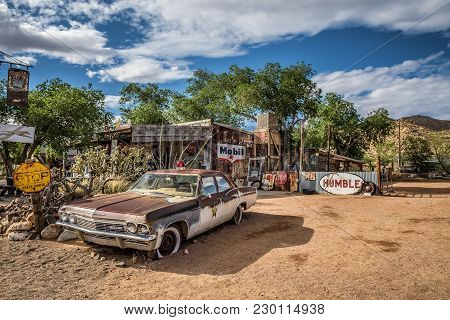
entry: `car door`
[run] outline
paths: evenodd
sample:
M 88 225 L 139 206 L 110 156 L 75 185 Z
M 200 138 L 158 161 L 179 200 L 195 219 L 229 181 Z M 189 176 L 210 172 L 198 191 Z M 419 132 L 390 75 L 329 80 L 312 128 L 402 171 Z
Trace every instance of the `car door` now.
M 220 223 L 224 223 L 232 218 L 235 212 L 238 205 L 239 198 L 238 194 L 238 190 L 234 186 L 226 177 L 221 175 L 217 175 L 216 180 L 218 188 L 218 192 L 219 196 L 222 200 L 223 209 L 220 216 Z
M 199 200 L 201 209 L 200 216 L 200 225 L 199 232 L 202 232 L 212 228 L 220 223 L 220 218 L 223 214 L 223 203 L 218 191 L 217 185 L 215 180 L 213 176 L 203 176 L 201 179 L 200 193 Z

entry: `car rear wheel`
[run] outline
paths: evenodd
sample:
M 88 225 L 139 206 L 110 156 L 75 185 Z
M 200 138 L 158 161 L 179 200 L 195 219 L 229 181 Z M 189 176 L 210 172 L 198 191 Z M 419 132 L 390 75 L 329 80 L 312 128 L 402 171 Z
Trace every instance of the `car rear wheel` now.
M 159 247 L 156 251 L 156 258 L 159 259 L 165 256 L 167 256 L 176 253 L 179 249 L 181 242 L 181 235 L 179 230 L 178 227 L 174 226 L 169 226 L 165 231 L 162 237 L 161 243 Z

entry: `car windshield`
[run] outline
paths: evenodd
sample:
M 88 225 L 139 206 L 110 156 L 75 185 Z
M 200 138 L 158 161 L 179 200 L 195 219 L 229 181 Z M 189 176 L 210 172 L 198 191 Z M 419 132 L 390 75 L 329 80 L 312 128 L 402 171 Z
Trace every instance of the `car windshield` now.
M 146 173 L 129 189 L 132 191 L 146 193 L 150 193 L 161 194 L 170 196 L 189 197 L 194 197 L 197 191 L 198 175 L 174 174 L 160 174 Z

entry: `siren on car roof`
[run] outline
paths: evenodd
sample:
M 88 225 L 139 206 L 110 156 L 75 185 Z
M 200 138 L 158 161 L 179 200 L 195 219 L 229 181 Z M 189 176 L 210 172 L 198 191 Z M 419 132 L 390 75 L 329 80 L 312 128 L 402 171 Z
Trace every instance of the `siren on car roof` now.
M 183 160 L 178 160 L 176 163 L 176 169 L 179 170 L 184 170 L 185 168 L 185 164 Z

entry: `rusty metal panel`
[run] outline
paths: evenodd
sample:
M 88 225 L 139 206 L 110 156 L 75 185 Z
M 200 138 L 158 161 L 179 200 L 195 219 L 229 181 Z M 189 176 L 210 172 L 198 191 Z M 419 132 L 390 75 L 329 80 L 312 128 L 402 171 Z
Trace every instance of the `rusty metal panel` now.
M 206 140 L 210 139 L 212 136 L 212 126 L 198 126 L 166 125 L 162 126 L 158 125 L 134 125 L 132 128 L 132 143 L 147 143 L 163 141 L 183 141 Z
M 13 68 L 9 68 L 8 72 L 7 93 L 7 104 L 11 105 L 24 107 L 28 105 L 29 80 L 29 71 L 27 70 Z

